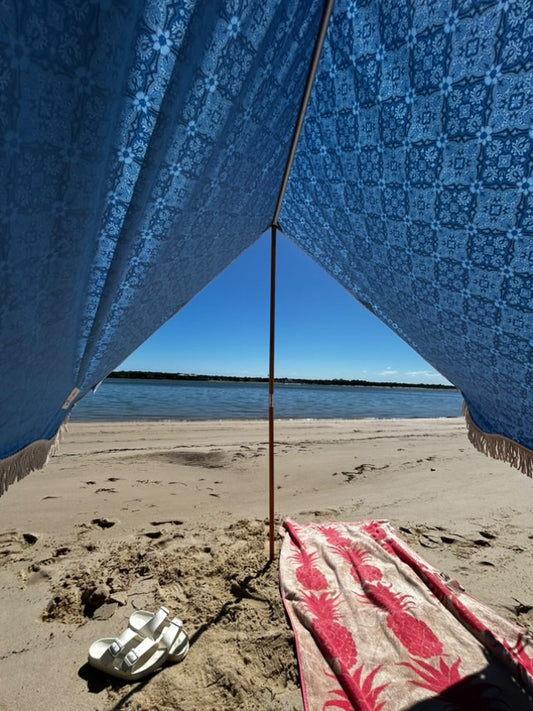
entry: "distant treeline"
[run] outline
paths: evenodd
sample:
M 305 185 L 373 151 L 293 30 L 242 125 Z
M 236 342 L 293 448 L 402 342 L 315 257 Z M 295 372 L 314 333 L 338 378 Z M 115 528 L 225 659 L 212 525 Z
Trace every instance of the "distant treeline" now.
M 115 371 L 110 374 L 108 378 L 129 379 L 164 380 L 197 381 L 247 382 L 257 382 L 264 383 L 268 382 L 268 378 L 255 377 L 211 375 L 138 371 Z M 439 384 L 384 382 L 376 382 L 354 379 L 350 380 L 342 379 L 314 379 L 292 378 L 275 378 L 275 383 L 288 384 L 329 385 L 360 386 L 385 387 L 402 387 L 430 389 L 455 390 L 453 386 Z

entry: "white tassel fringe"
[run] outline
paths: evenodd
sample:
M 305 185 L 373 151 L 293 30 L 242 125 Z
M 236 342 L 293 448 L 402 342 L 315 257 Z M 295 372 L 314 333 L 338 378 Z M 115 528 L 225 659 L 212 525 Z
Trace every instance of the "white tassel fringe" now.
M 57 452 L 59 444 L 66 429 L 66 419 L 59 428 L 55 436 L 48 440 L 37 440 L 18 452 L 4 459 L 0 459 L 0 496 L 2 496 L 13 483 L 22 479 L 32 471 L 43 468 L 47 463 L 50 457 Z
M 506 462 L 531 478 L 533 475 L 533 451 L 502 435 L 488 434 L 479 429 L 473 421 L 467 407 L 466 403 L 463 403 L 463 413 L 466 422 L 468 438 L 475 448 L 486 455 L 499 460 Z

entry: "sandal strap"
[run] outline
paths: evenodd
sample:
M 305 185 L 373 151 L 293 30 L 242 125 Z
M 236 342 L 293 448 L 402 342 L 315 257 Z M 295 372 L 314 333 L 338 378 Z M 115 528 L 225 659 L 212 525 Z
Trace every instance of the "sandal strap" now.
M 122 646 L 116 638 L 110 645 L 108 648 L 108 651 L 112 657 L 117 657 L 123 649 L 123 644 Z
M 183 627 L 183 622 L 178 618 L 173 618 L 167 627 L 162 635 L 159 640 L 159 646 L 165 648 L 169 650 L 174 646 Z
M 157 637 L 161 627 L 167 620 L 169 615 L 169 610 L 162 605 L 157 612 L 152 617 L 140 630 L 143 636 L 148 636 L 153 638 Z
M 162 635 L 156 640 L 149 637 L 144 638 L 138 645 L 130 650 L 124 657 L 120 668 L 125 671 L 132 671 L 133 667 L 143 661 L 157 650 L 163 649 L 168 653 L 176 641 L 182 629 L 182 622 L 177 618 L 172 619 Z
M 122 660 L 121 669 L 125 671 L 132 671 L 132 667 L 142 661 L 148 656 L 151 656 L 158 648 L 158 642 L 148 637 L 143 639 L 140 643 L 126 654 Z
M 134 667 L 145 661 L 149 657 L 157 650 L 164 650 L 168 654 L 176 642 L 183 628 L 183 622 L 178 618 L 173 618 L 168 624 L 161 635 L 155 639 L 150 636 L 143 638 L 141 642 L 131 649 L 128 652 L 124 657 L 120 666 L 121 670 L 128 672 L 132 672 Z M 168 612 L 165 608 L 161 608 L 165 613 L 168 617 Z
M 139 640 L 139 636 L 128 627 L 110 644 L 108 651 L 113 658 L 118 656 L 126 650 L 130 648 L 133 644 Z

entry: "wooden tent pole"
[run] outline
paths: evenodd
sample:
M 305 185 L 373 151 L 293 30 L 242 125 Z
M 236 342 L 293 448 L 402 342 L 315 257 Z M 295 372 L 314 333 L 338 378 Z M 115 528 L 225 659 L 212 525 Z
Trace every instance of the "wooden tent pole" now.
M 271 562 L 274 558 L 274 408 L 273 404 L 274 388 L 274 346 L 275 324 L 275 282 L 276 240 L 278 221 L 285 192 L 299 137 L 302 129 L 304 117 L 317 69 L 320 56 L 333 6 L 334 0 L 324 0 L 324 6 L 317 37 L 311 58 L 306 82 L 292 136 L 289 153 L 286 162 L 271 226 L 271 282 L 270 305 L 270 346 L 269 369 L 269 558 Z
M 269 560 L 274 560 L 274 355 L 275 333 L 275 308 L 276 274 L 276 247 L 277 225 L 271 225 L 271 259 L 270 282 L 270 325 L 269 348 Z

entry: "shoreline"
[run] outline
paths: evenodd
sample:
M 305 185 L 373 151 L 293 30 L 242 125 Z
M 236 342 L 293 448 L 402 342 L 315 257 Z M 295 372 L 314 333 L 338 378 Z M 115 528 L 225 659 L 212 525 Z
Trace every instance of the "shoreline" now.
M 60 696 L 66 708 L 94 711 L 181 708 L 293 710 L 302 711 L 292 633 L 286 622 L 279 594 L 276 562 L 267 568 L 268 429 L 266 420 L 223 420 L 219 421 L 71 422 L 58 451 L 46 468 L 13 485 L 0 500 L 0 573 L 3 683 L 0 692 L 0 709 L 49 711 Z M 533 481 L 512 468 L 478 453 L 468 442 L 464 419 L 276 420 L 276 523 L 289 516 L 297 521 L 387 519 L 425 560 L 459 580 L 470 593 L 492 606 L 496 612 L 533 629 L 532 573 L 529 553 L 533 531 Z M 194 644 L 183 663 L 167 667 L 144 684 L 122 685 L 86 667 L 86 652 L 92 640 L 119 634 L 133 608 L 156 610 L 162 603 L 182 619 Z M 107 619 L 102 619 L 85 604 L 99 585 L 104 592 Z M 260 599 L 240 597 L 234 591 L 251 575 Z
M 150 371 L 114 371 L 104 380 L 156 380 L 202 382 L 211 382 L 265 384 L 269 383 L 269 377 L 227 376 L 219 375 L 171 373 Z M 330 386 L 394 388 L 429 389 L 438 390 L 453 390 L 460 392 L 456 386 L 437 383 L 406 383 L 391 381 L 370 381 L 359 379 L 344 379 L 340 378 L 328 379 L 276 377 L 274 383 L 280 385 L 301 385 Z
M 186 424 L 211 423 L 221 424 L 226 422 L 239 423 L 268 423 L 268 419 L 264 417 L 253 418 L 247 417 L 242 419 L 237 417 L 221 418 L 190 419 L 180 418 L 157 418 L 149 419 L 145 418 L 133 419 L 126 418 L 116 419 L 79 419 L 70 417 L 69 424 L 125 424 L 163 424 L 182 423 Z M 308 422 L 343 422 L 392 421 L 403 421 L 407 420 L 424 421 L 455 420 L 464 421 L 464 416 L 444 415 L 436 417 L 411 416 L 399 417 L 369 417 L 353 418 L 331 417 L 275 417 L 275 422 L 285 423 Z

